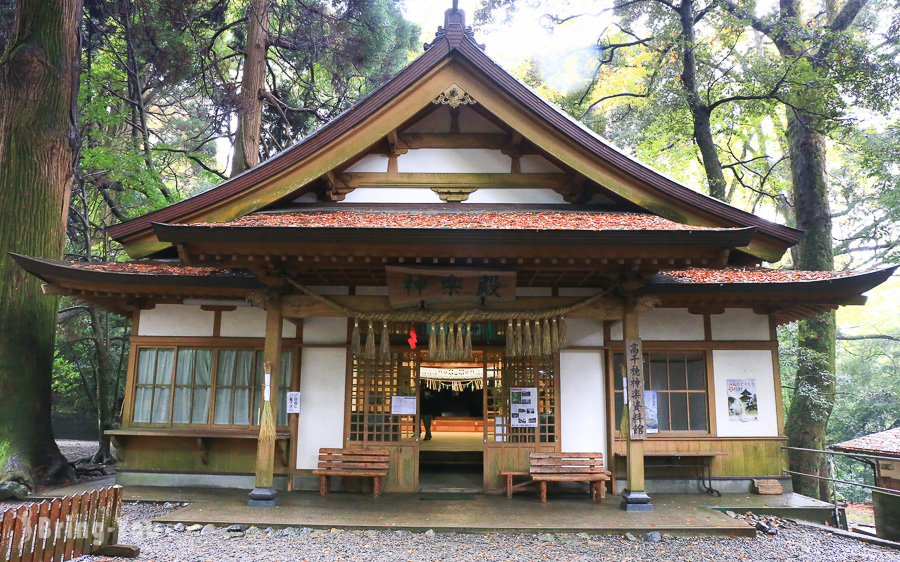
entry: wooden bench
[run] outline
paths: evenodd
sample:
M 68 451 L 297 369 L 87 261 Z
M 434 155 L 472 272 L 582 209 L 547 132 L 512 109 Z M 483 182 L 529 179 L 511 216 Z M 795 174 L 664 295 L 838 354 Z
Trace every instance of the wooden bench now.
M 605 470 L 602 453 L 542 453 L 532 452 L 530 456 L 530 473 L 532 480 L 539 483 L 541 503 L 547 501 L 546 482 L 557 482 L 568 481 L 589 483 L 591 497 L 596 501 L 600 501 L 605 495 L 605 487 L 602 483 L 611 479 L 611 473 Z
M 319 458 L 318 469 L 313 471 L 314 475 L 320 476 L 320 493 L 323 497 L 329 492 L 331 476 L 352 477 L 372 477 L 374 481 L 373 488 L 375 497 L 380 496 L 382 479 L 388 475 L 390 454 L 388 450 L 378 449 L 354 449 L 322 448 L 319 452 Z

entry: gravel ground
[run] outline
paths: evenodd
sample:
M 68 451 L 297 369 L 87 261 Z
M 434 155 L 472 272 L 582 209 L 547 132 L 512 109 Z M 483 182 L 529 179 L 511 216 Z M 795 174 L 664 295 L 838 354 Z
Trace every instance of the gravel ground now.
M 231 532 L 222 527 L 193 528 L 149 523 L 151 519 L 180 506 L 129 503 L 123 506 L 120 543 L 141 546 L 141 557 L 137 560 L 152 561 L 340 561 L 432 561 L 509 561 L 555 560 L 576 561 L 629 560 L 686 561 L 710 560 L 883 561 L 900 561 L 900 552 L 837 536 L 784 521 L 769 520 L 779 528 L 777 536 L 761 535 L 754 539 L 734 538 L 660 537 L 657 543 L 644 537 L 594 536 L 583 534 L 475 534 L 412 533 L 404 531 L 370 531 L 316 530 L 293 528 L 279 530 L 246 528 L 242 531 Z M 109 558 L 83 557 L 82 561 L 114 560 Z
M 93 456 L 96 452 L 98 448 L 98 441 L 68 440 L 56 440 L 57 445 L 62 453 L 66 458 L 70 462 L 84 458 Z M 111 446 L 111 450 L 115 455 L 115 448 Z

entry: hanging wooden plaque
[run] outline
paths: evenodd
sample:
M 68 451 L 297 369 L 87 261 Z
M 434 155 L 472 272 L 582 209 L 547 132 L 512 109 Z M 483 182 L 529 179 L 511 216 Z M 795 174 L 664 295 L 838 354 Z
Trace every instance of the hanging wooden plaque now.
M 385 267 L 386 272 L 389 300 L 393 308 L 402 308 L 434 303 L 476 303 L 483 304 L 514 301 L 516 290 L 516 273 L 512 271 L 478 270 L 450 268 Z
M 630 436 L 632 440 L 641 440 L 645 438 L 647 430 L 645 421 L 644 384 L 644 371 L 642 347 L 642 341 L 638 339 L 625 339 L 625 353 L 627 374 L 626 378 L 630 419 Z

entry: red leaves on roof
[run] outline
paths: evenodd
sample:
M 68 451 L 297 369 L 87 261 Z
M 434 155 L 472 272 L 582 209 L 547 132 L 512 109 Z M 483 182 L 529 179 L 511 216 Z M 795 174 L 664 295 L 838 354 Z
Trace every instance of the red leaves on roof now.
M 114 262 L 99 264 L 72 263 L 73 268 L 86 270 L 116 273 L 122 273 L 156 275 L 210 276 L 215 275 L 234 275 L 233 271 L 226 268 L 192 267 L 186 267 L 169 265 L 131 262 L 127 263 Z
M 399 211 L 393 212 L 362 212 L 347 210 L 264 214 L 252 214 L 227 223 L 197 223 L 193 226 L 260 227 L 344 228 L 433 228 L 456 229 L 517 229 L 540 230 L 726 230 L 707 227 L 686 225 L 653 215 L 632 213 L 572 212 L 531 211 L 516 212 L 508 211 L 422 212 Z
M 833 449 L 848 451 L 856 451 L 880 454 L 900 455 L 900 427 L 868 435 L 840 443 L 832 446 Z
M 719 270 L 694 268 L 685 270 L 663 272 L 666 276 L 681 282 L 702 284 L 727 283 L 768 283 L 828 280 L 853 275 L 853 271 L 835 272 L 803 271 L 793 270 L 773 269 L 758 267 L 729 267 Z

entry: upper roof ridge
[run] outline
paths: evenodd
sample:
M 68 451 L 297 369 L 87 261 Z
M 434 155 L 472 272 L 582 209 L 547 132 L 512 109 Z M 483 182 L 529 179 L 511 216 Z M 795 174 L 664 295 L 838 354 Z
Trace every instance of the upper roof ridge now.
M 442 39 L 446 38 L 451 48 L 459 46 L 463 40 L 468 39 L 476 46 L 484 51 L 486 45 L 477 43 L 474 38 L 474 32 L 471 26 L 465 26 L 465 11 L 458 8 L 458 0 L 453 0 L 452 8 L 445 11 L 445 20 L 443 26 L 438 26 L 434 40 L 430 43 L 425 43 L 423 47 L 426 51 L 432 47 Z

